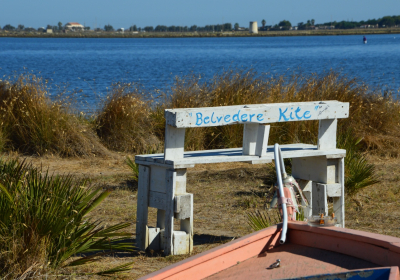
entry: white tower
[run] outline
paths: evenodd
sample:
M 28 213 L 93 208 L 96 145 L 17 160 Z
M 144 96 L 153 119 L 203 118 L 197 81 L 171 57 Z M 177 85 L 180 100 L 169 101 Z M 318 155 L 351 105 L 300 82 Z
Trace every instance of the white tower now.
M 250 22 L 250 24 L 249 29 L 250 33 L 258 34 L 258 26 L 256 21 L 254 21 Z

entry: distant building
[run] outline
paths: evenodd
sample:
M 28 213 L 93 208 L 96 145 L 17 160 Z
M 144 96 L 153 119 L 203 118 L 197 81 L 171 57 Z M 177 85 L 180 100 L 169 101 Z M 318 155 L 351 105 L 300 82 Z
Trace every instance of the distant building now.
M 77 31 L 80 30 L 84 30 L 84 26 L 76 22 L 70 22 L 66 24 L 65 27 L 66 30 L 73 30 Z
M 253 21 L 255 22 L 250 22 L 249 29 L 250 33 L 252 33 L 257 34 L 258 32 L 258 28 L 257 21 Z
M 49 34 L 53 33 L 53 29 L 49 28 L 47 28 L 46 31 L 46 33 L 50 33 Z

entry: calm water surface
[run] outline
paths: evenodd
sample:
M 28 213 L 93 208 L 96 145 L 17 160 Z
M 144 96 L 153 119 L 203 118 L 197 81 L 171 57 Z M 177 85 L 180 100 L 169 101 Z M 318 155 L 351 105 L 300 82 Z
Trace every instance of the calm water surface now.
M 53 90 L 57 85 L 66 86 L 71 92 L 75 89 L 82 90 L 81 98 L 93 104 L 97 95 L 104 96 L 111 84 L 118 81 L 131 82 L 139 82 L 149 90 L 169 88 L 176 76 L 180 77 L 193 73 L 207 79 L 227 69 L 240 68 L 245 70 L 253 69 L 260 73 L 269 73 L 275 75 L 298 73 L 305 74 L 326 72 L 332 69 L 353 77 L 358 77 L 372 86 L 381 86 L 396 89 L 400 88 L 400 35 L 367 35 L 368 44 L 362 44 L 362 36 L 332 36 L 241 38 L 187 38 L 155 39 L 99 39 L 45 38 L 0 38 L 0 77 L 31 71 L 49 80 Z

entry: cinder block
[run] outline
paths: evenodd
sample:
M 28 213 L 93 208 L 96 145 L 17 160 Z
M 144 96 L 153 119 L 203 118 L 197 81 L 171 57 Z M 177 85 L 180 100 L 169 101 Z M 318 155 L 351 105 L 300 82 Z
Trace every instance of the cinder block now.
M 174 213 L 174 217 L 181 220 L 184 219 L 191 217 L 192 209 L 193 194 L 185 194 L 183 195 L 179 195 L 175 196 L 175 203 L 174 208 L 175 206 Z
M 148 233 L 149 243 L 148 249 L 154 250 L 156 251 L 161 249 L 160 242 L 160 228 L 149 227 L 148 229 Z
M 173 234 L 173 251 L 174 251 L 173 255 L 179 255 L 188 254 L 189 252 L 189 234 L 183 231 L 174 231 Z

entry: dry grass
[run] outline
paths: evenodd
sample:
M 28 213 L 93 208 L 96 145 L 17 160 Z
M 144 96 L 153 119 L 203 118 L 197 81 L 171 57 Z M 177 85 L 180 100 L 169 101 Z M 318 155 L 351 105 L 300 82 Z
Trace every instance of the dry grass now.
M 351 128 L 356 135 L 363 138 L 364 150 L 373 150 L 379 153 L 398 157 L 400 130 L 400 105 L 398 101 L 393 101 L 391 97 L 383 97 L 381 92 L 374 90 L 354 79 L 348 79 L 334 72 L 320 76 L 314 75 L 309 77 L 297 76 L 288 77 L 284 76 L 272 77 L 265 75 L 258 75 L 254 72 L 241 72 L 229 71 L 216 76 L 212 80 L 202 83 L 193 77 L 177 80 L 172 90 L 172 94 L 164 103 L 165 108 L 179 108 L 206 107 L 248 104 L 296 102 L 327 100 L 337 100 L 350 103 L 350 118 L 339 120 L 339 132 Z M 187 129 L 186 149 L 197 149 L 231 147 L 241 147 L 243 128 L 239 125 L 200 129 Z M 315 144 L 317 140 L 318 122 L 313 120 L 306 122 L 290 122 L 273 124 L 268 143 L 294 143 L 299 142 Z
M 142 153 L 150 152 L 154 152 L 160 149 L 161 141 L 154 135 L 152 121 L 150 117 L 151 111 L 149 101 L 145 101 L 142 91 L 136 85 L 126 84 L 114 84 L 96 119 L 97 133 L 107 148 L 118 151 Z
M 194 229 L 195 239 L 194 254 L 200 253 L 233 239 L 250 233 L 252 229 L 248 226 L 246 213 L 255 209 L 263 210 L 265 202 L 264 193 L 270 194 L 272 170 L 265 165 L 251 165 L 244 163 L 198 165 L 194 168 L 188 170 L 187 191 L 194 194 Z M 400 200 L 400 178 L 398 174 L 399 158 L 385 158 L 376 155 L 368 157 L 369 161 L 376 163 L 381 184 L 363 189 L 354 198 L 361 203 L 361 207 L 350 196 L 346 200 L 346 227 L 361 230 L 400 237 L 400 227 L 398 223 Z M 109 224 L 128 221 L 136 222 L 137 190 L 137 183 L 131 180 L 128 167 L 124 170 L 114 168 L 124 166 L 124 157 L 120 156 L 119 162 L 115 161 L 111 166 L 108 160 L 98 158 L 91 166 L 92 183 L 101 183 L 105 187 L 115 190 L 96 210 L 91 213 L 92 219 L 101 218 Z M 188 257 L 189 255 L 180 256 L 164 257 L 158 252 L 150 252 L 146 254 L 135 253 L 130 255 L 119 254 L 104 256 L 100 264 L 89 265 L 78 270 L 69 270 L 68 273 L 89 273 L 131 261 L 135 262 L 133 270 L 126 274 L 116 276 L 117 279 L 135 279 Z M 74 175 L 81 176 L 81 170 L 82 162 L 72 159 L 44 159 L 42 164 L 50 163 L 52 171 L 63 173 L 62 166 L 66 169 L 74 171 Z M 149 225 L 156 225 L 156 212 L 150 207 Z M 130 229 L 132 233 L 136 232 L 134 224 Z M 41 164 L 40 159 L 35 159 L 37 165 Z
M 399 156 L 400 140 L 400 104 L 389 96 L 382 97 L 383 93 L 353 79 L 349 79 L 334 72 L 323 75 L 299 76 L 272 76 L 268 74 L 258 74 L 253 71 L 235 71 L 231 70 L 218 75 L 204 82 L 197 77 L 191 76 L 176 79 L 169 92 L 163 92 L 159 98 L 149 98 L 149 94 L 136 84 L 114 84 L 102 106 L 92 122 L 73 113 L 65 102 L 50 100 L 45 84 L 33 76 L 21 76 L 15 82 L 6 81 L 0 82 L 0 118 L 2 125 L 0 132 L 0 148 L 4 151 L 14 150 L 28 154 L 54 154 L 65 156 L 107 155 L 108 151 L 102 144 L 111 150 L 135 153 L 153 153 L 162 151 L 165 125 L 164 108 L 185 108 L 285 102 L 300 102 L 326 100 L 337 100 L 350 103 L 350 117 L 339 121 L 339 134 L 351 129 L 357 137 L 362 138 L 363 151 L 372 151 L 377 154 L 395 157 Z M 186 129 L 185 150 L 193 150 L 236 147 L 242 146 L 243 125 L 238 125 Z M 272 124 L 269 143 L 294 143 L 299 142 L 315 144 L 317 141 L 318 121 L 292 122 Z
M 55 154 L 63 156 L 88 156 L 94 154 L 101 155 L 105 155 L 109 152 L 100 144 L 96 135 L 88 124 L 82 121 L 76 116 L 68 111 L 68 104 L 50 100 L 46 86 L 41 80 L 32 75 L 18 77 L 15 81 L 6 81 L 0 82 L 0 105 L 1 135 L 0 146 L 4 150 L 15 150 L 27 154 L 43 155 L 46 154 Z

